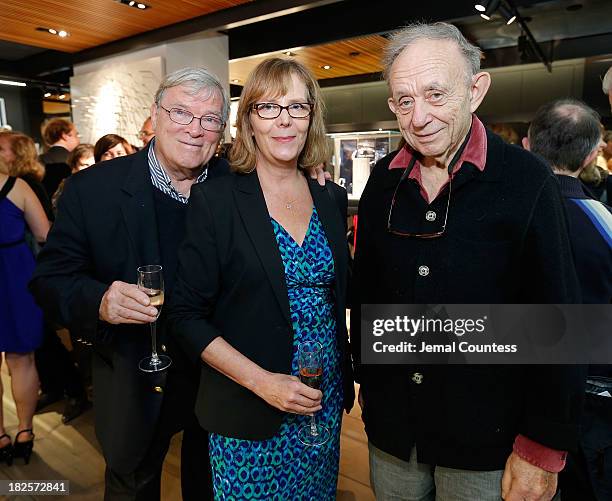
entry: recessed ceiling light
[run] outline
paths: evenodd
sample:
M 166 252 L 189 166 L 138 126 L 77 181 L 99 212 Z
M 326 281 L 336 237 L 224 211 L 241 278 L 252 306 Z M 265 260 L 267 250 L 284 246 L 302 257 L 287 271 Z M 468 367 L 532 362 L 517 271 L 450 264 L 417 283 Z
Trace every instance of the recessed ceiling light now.
M 289 50 L 285 51 L 282 53 L 287 56 L 295 56 L 296 54 L 296 53 Z
M 321 68 L 325 70 L 330 70 L 332 67 L 329 65 L 322 65 Z
M 234 79 L 233 78 L 232 83 L 238 83 L 241 81 L 238 79 Z
M 50 92 L 46 92 L 45 94 L 44 92 L 44 97 L 47 98 L 51 96 L 51 93 Z
M 65 94 L 61 94 L 57 97 L 61 100 L 65 99 L 66 97 L 66 95 Z
M 480 16 L 481 17 L 486 20 L 489 21 L 491 18 L 487 15 L 483 13 L 481 13 Z
M 142 10 L 144 10 L 150 8 L 150 6 L 144 3 L 140 2 L 136 0 L 115 0 L 116 2 L 124 5 Z
M 63 39 L 71 34 L 65 30 L 59 30 L 54 28 L 44 27 L 37 27 L 36 29 L 37 31 L 41 31 L 49 34 L 59 36 Z
M 474 6 L 476 10 L 480 12 L 484 12 L 486 9 L 486 7 L 482 4 L 480 3 L 476 3 Z

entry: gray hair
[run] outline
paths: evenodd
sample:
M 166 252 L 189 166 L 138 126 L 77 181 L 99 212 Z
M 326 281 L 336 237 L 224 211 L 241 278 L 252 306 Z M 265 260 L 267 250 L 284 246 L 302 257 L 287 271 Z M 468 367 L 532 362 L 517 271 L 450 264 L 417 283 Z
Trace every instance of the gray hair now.
M 607 71 L 603 78 L 602 85 L 602 89 L 604 93 L 604 94 L 608 95 L 612 90 L 612 65 Z
M 541 156 L 555 168 L 562 171 L 575 172 L 581 169 L 585 160 L 598 146 L 601 140 L 600 117 L 597 112 L 581 101 L 571 98 L 564 98 L 547 103 L 539 108 L 530 125 L 528 135 L 531 151 Z
M 389 39 L 389 43 L 384 52 L 383 58 L 384 74 L 384 78 L 388 83 L 391 68 L 395 60 L 403 51 L 407 47 L 417 41 L 422 40 L 447 40 L 455 42 L 463 55 L 469 68 L 467 78 L 471 77 L 480 71 L 480 62 L 482 51 L 476 46 L 470 43 L 461 33 L 458 28 L 451 24 L 442 22 L 438 22 L 429 24 L 417 22 L 408 25 L 393 33 Z
M 194 96 L 203 91 L 208 91 L 208 99 L 214 92 L 218 92 L 222 99 L 222 119 L 227 122 L 229 115 L 230 104 L 225 89 L 216 76 L 204 68 L 188 67 L 173 72 L 169 74 L 163 79 L 158 88 L 155 95 L 155 104 L 159 106 L 164 94 L 167 89 L 178 86 L 186 86 Z

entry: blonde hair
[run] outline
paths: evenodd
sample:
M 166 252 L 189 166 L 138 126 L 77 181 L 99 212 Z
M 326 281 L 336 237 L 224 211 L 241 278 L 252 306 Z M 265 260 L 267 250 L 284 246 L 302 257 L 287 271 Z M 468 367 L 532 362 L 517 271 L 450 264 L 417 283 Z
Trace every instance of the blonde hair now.
M 291 83 L 291 75 L 296 75 L 305 84 L 307 91 L 307 101 L 312 104 L 312 109 L 307 138 L 303 149 L 298 158 L 298 167 L 307 169 L 315 166 L 326 160 L 328 156 L 327 140 L 325 135 L 324 112 L 324 104 L 318 83 L 310 71 L 298 61 L 278 58 L 271 58 L 260 63 L 250 74 L 243 89 L 237 114 L 236 125 L 237 129 L 235 142 L 231 149 L 229 158 L 233 172 L 250 173 L 256 166 L 257 147 L 253 135 L 250 119 L 254 104 L 264 96 L 275 97 L 285 96 Z
M 36 180 L 41 181 L 45 174 L 44 166 L 38 161 L 38 155 L 34 141 L 28 136 L 19 132 L 5 131 L 0 131 L 0 138 L 4 138 L 8 139 L 10 146 L 15 158 L 9 165 L 9 175 L 17 177 L 23 177 L 27 175 L 32 175 Z

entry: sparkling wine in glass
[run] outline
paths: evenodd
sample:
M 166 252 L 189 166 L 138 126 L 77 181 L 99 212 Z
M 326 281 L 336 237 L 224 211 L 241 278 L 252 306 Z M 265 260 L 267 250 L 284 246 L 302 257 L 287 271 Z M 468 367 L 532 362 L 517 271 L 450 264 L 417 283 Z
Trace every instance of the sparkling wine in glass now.
M 320 389 L 323 372 L 323 352 L 322 345 L 317 342 L 303 342 L 298 347 L 298 361 L 299 375 L 301 382 L 314 389 Z M 316 423 L 314 412 L 310 418 L 310 423 L 300 427 L 298 434 L 298 438 L 304 445 L 311 446 L 318 446 L 323 444 L 329 440 L 330 436 L 330 432 L 328 428 Z
M 157 308 L 157 318 L 159 317 L 164 301 L 164 287 L 162 271 L 162 266 L 158 265 L 148 265 L 137 268 L 138 276 L 138 288 L 150 297 L 151 305 Z M 145 372 L 156 372 L 161 371 L 169 367 L 172 362 L 171 358 L 166 355 L 157 355 L 156 330 L 156 320 L 150 324 L 151 333 L 152 349 L 151 356 L 143 358 L 139 364 L 139 368 Z

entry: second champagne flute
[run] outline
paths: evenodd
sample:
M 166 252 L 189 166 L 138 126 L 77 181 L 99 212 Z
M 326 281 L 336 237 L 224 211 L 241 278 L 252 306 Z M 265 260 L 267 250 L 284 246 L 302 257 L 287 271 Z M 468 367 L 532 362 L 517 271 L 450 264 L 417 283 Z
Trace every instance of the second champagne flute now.
M 317 342 L 303 342 L 298 347 L 298 361 L 299 373 L 301 382 L 314 389 L 320 389 L 323 375 L 323 352 L 322 345 Z M 311 446 L 318 446 L 323 444 L 329 440 L 330 436 L 330 432 L 328 428 L 316 423 L 314 412 L 309 424 L 301 426 L 298 433 L 298 438 L 304 445 Z
M 138 276 L 138 288 L 150 297 L 150 305 L 157 308 L 157 318 L 159 317 L 164 301 L 164 287 L 162 271 L 162 266 L 158 265 L 148 265 L 137 268 Z M 152 349 L 151 356 L 143 358 L 139 364 L 139 368 L 145 372 L 156 372 L 161 371 L 169 367 L 172 362 L 171 358 L 165 355 L 158 355 L 156 344 L 156 320 L 150 324 L 151 333 Z

